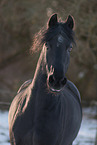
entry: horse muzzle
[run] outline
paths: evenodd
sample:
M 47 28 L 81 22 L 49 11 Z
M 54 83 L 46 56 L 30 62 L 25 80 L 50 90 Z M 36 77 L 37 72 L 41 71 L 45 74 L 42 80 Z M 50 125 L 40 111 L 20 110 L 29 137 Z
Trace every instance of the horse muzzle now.
M 47 83 L 50 90 L 54 92 L 60 92 L 63 88 L 65 85 L 67 81 L 67 78 L 65 77 L 59 79 L 54 77 L 53 73 L 52 75 L 48 76 Z

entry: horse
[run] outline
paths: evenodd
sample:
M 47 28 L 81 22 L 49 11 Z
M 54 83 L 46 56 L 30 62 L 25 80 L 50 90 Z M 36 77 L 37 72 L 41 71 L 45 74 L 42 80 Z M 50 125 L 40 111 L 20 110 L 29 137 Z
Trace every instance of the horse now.
M 82 118 L 82 114 L 81 99 L 80 94 L 77 88 L 74 83 L 67 79 L 66 74 L 69 65 L 70 59 L 70 53 L 75 43 L 74 36 L 74 24 L 75 24 L 73 16 L 69 15 L 65 21 L 58 20 L 57 14 L 52 14 L 47 23 L 47 29 L 44 30 L 41 36 L 41 44 L 43 47 L 41 51 L 40 56 L 38 61 L 33 79 L 25 82 L 20 88 L 17 94 L 13 100 L 9 110 L 9 118 L 8 116 L 9 124 L 9 131 L 10 141 L 11 145 L 72 145 L 72 144 L 78 133 L 81 125 Z

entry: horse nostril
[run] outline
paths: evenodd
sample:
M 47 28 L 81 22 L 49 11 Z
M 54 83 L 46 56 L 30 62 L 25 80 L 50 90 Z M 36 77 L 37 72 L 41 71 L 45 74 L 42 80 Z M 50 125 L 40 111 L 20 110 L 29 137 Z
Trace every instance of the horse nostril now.
M 61 84 L 64 85 L 66 84 L 67 80 L 67 78 L 63 78 L 65 79 L 61 80 Z
M 55 80 L 52 74 L 50 77 L 49 75 L 49 83 L 53 83 Z

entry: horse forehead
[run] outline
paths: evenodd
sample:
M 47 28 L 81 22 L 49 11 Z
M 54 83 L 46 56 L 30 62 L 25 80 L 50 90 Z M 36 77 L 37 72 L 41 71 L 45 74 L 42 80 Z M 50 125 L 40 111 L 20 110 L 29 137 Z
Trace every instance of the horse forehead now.
M 60 33 L 58 36 L 58 39 L 57 39 L 59 43 L 63 43 L 64 39 L 64 38 Z
M 60 33 L 57 38 L 57 47 L 59 47 L 62 43 L 63 45 L 64 39 L 64 38 Z

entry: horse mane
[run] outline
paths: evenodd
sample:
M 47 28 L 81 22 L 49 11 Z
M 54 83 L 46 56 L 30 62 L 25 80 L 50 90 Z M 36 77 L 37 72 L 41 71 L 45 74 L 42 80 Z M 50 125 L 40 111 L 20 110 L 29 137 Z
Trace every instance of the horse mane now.
M 74 38 L 75 34 L 74 31 L 69 28 L 66 24 L 62 22 L 58 22 L 56 25 L 56 26 L 49 28 L 48 27 L 45 31 L 44 27 L 37 33 L 35 34 L 33 44 L 31 48 L 32 53 L 33 52 L 36 52 L 42 49 L 43 44 L 47 42 L 55 36 L 55 35 L 60 34 L 65 38 L 67 35 L 67 39 L 72 42 L 76 45 L 75 39 Z

